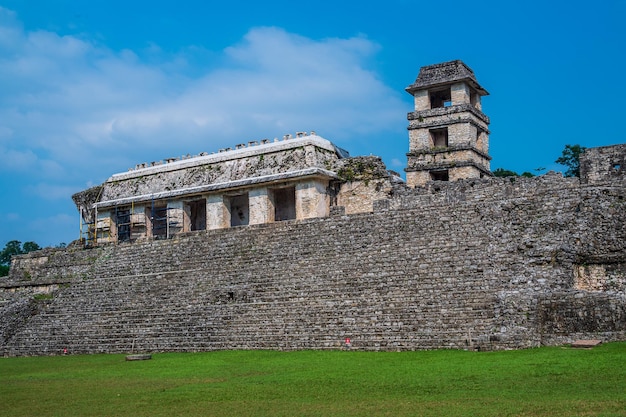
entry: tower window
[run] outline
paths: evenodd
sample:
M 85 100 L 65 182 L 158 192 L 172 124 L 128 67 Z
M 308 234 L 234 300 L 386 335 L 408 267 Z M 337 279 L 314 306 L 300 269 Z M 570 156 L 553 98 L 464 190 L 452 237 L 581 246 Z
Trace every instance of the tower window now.
M 435 181 L 449 181 L 449 174 L 448 170 L 442 170 L 438 171 L 431 171 L 430 174 L 432 180 Z
M 445 88 L 447 89 L 431 92 L 430 93 L 430 98 L 431 108 L 439 108 L 448 107 L 452 105 L 451 96 L 451 88 Z
M 431 140 L 431 145 L 435 148 L 445 148 L 449 146 L 448 141 L 448 128 L 442 128 L 440 129 L 436 129 L 430 130 Z

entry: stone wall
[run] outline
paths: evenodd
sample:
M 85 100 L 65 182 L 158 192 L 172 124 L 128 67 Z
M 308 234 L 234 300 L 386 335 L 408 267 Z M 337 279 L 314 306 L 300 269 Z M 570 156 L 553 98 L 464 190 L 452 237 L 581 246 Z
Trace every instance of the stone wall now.
M 617 185 L 622 187 L 626 185 L 626 144 L 619 145 L 600 147 L 588 149 L 581 155 L 580 162 L 581 177 L 584 184 L 600 184 Z
M 371 157 L 356 157 L 337 160 L 335 167 L 338 178 L 334 185 L 336 189 L 334 205 L 342 208 L 344 214 L 368 213 L 373 212 L 373 203 L 378 200 L 389 198 L 395 185 L 403 182 L 396 174 L 389 172 L 379 157 L 369 156 Z
M 333 165 L 337 158 L 334 150 L 329 150 L 306 143 L 306 141 L 295 139 L 285 144 L 295 146 L 284 149 L 280 148 L 276 151 L 265 153 L 220 159 L 221 154 L 206 156 L 209 160 L 203 164 L 198 163 L 188 167 L 179 162 L 184 168 L 179 169 L 165 170 L 169 165 L 158 166 L 154 168 L 155 172 L 150 172 L 150 168 L 115 176 L 104 183 L 104 189 L 101 197 L 101 201 L 113 200 L 138 196 L 158 195 L 164 191 L 184 189 L 189 189 L 209 184 L 226 183 L 244 179 L 267 176 L 292 171 L 302 170 L 313 167 L 327 168 Z M 260 151 L 266 147 L 270 148 L 277 145 L 272 143 L 267 145 L 260 145 L 252 149 Z M 211 156 L 215 161 L 210 160 Z
M 368 213 L 344 215 L 337 209 L 331 217 L 187 233 L 171 239 L 109 245 L 89 250 L 58 251 L 44 261 L 34 255 L 18 258 L 2 293 L 13 301 L 4 303 L 2 317 L 10 316 L 19 305 L 18 322 L 4 333 L 1 351 L 6 355 L 58 354 L 66 348 L 72 353 L 147 351 L 191 351 L 225 349 L 339 349 L 345 337 L 351 337 L 354 349 L 381 350 L 450 348 L 467 349 L 509 349 L 570 342 L 578 338 L 626 339 L 625 288 L 626 236 L 624 187 L 581 186 L 578 180 L 551 174 L 536 178 L 467 180 L 450 183 L 432 182 L 415 190 L 395 185 Z M 56 275 L 64 284 L 52 289 L 44 303 L 32 307 L 33 295 L 19 289 L 49 283 Z M 31 280 L 21 279 L 28 270 Z

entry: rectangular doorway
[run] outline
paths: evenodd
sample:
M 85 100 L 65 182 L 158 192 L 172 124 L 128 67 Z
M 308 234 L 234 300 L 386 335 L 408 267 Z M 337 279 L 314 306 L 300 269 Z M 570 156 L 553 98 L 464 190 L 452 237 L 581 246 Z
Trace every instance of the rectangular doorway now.
M 274 189 L 272 191 L 272 195 L 275 212 L 275 221 L 282 221 L 296 219 L 296 209 L 295 186 L 290 187 L 286 187 Z
M 185 211 L 189 217 L 189 231 L 206 230 L 206 199 L 199 199 L 186 203 L 187 206 Z
M 231 227 L 235 226 L 248 225 L 249 223 L 249 198 L 247 193 L 243 193 L 245 194 L 236 195 L 229 197 L 229 209 L 231 221 L 230 222 Z

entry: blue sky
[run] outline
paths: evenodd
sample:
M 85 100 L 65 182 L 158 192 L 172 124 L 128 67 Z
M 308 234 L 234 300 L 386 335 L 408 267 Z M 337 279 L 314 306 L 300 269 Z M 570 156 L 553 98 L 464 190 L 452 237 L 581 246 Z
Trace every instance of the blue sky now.
M 492 169 L 501 167 L 517 171 L 562 170 L 554 161 L 567 143 L 590 147 L 624 143 L 622 99 L 626 97 L 626 83 L 623 78 L 626 61 L 626 0 L 576 1 L 467 1 L 305 2 L 281 1 L 252 2 L 73 0 L 0 0 L 0 185 L 2 192 L 0 211 L 0 248 L 9 240 L 34 241 L 45 247 L 78 238 L 79 220 L 70 195 L 138 164 L 174 156 L 210 152 L 242 142 L 312 130 L 356 155 L 380 155 L 391 170 L 403 171 L 408 144 L 406 113 L 412 110 L 412 97 L 403 89 L 414 81 L 421 66 L 456 59 L 465 61 L 491 95 L 483 99 L 483 111 L 490 117 Z

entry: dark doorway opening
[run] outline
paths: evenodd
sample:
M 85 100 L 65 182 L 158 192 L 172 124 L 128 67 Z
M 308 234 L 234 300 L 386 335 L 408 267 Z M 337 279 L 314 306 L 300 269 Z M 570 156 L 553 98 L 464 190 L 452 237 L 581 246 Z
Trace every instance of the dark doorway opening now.
M 199 199 L 188 203 L 189 227 L 191 231 L 204 230 L 206 229 L 206 199 Z
M 449 181 L 449 174 L 448 170 L 443 170 L 441 171 L 434 171 L 430 172 L 431 178 L 432 180 L 437 181 Z
M 230 201 L 229 208 L 231 220 L 231 227 L 234 226 L 249 225 L 249 198 L 247 193 L 244 194 L 236 195 L 229 198 Z
M 130 240 L 131 236 L 131 213 L 129 208 L 116 208 L 116 217 L 117 233 L 117 237 L 118 241 L 126 241 Z
M 296 218 L 295 187 L 285 187 L 272 190 L 274 207 L 275 209 L 275 221 L 281 221 L 294 219 Z

